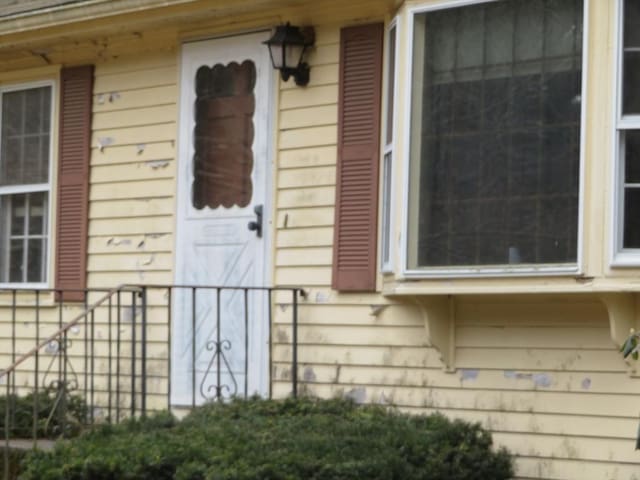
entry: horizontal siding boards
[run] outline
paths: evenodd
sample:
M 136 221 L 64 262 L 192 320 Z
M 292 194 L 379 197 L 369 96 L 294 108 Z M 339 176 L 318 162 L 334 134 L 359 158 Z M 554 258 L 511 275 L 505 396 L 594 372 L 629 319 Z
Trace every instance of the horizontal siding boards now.
M 173 279 L 173 240 L 176 184 L 177 86 L 178 67 L 175 52 L 168 51 L 143 58 L 125 58 L 100 64 L 96 69 L 96 83 L 94 97 L 94 127 L 92 136 L 90 213 L 88 278 L 91 286 L 112 286 L 124 283 L 171 283 Z
M 418 413 L 441 412 L 450 417 L 480 422 L 495 433 L 496 444 L 508 446 L 517 456 L 518 478 L 558 479 L 591 478 L 629 478 L 616 475 L 638 456 L 633 450 L 637 425 L 637 399 L 640 392 L 640 379 L 627 376 L 627 367 L 610 340 L 606 312 L 600 302 L 580 297 L 555 298 L 470 296 L 457 299 L 457 372 L 445 373 L 437 350 L 424 346 L 428 341 L 422 317 L 411 303 L 393 303 L 376 311 L 375 302 L 387 303 L 390 299 L 368 294 L 345 294 L 320 287 L 309 287 L 309 297 L 299 307 L 299 379 L 305 391 L 319 396 L 347 395 L 362 401 L 392 404 L 402 410 Z M 273 387 L 276 395 L 285 395 L 290 391 L 291 365 L 291 329 L 287 299 L 275 296 L 282 303 L 274 315 Z M 582 464 L 593 465 L 596 473 L 573 477 L 574 472 L 585 472 Z
M 377 189 L 378 181 L 383 27 L 382 23 L 362 26 L 343 28 L 341 32 L 338 131 L 338 157 L 336 195 L 336 225 L 334 235 L 334 252 L 332 288 L 345 291 L 374 291 L 376 286 Z

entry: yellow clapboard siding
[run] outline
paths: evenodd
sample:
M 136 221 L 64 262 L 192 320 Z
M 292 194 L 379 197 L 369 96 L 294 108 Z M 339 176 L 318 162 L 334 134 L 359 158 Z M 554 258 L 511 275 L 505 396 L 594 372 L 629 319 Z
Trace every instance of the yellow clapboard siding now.
M 119 111 L 150 107 L 162 105 L 172 105 L 176 104 L 178 96 L 177 85 L 162 85 L 164 86 L 148 87 L 142 89 L 130 91 L 117 91 L 111 96 L 109 91 L 102 94 L 93 95 L 93 110 L 94 114 L 105 112 Z
M 168 198 L 152 199 L 122 200 L 96 200 L 91 202 L 89 208 L 89 215 L 90 219 L 125 218 L 135 218 L 149 216 L 168 216 L 173 215 L 175 208 L 173 198 L 169 197 Z
M 369 386 L 341 384 L 337 385 L 304 384 L 311 394 L 326 397 L 346 394 L 350 391 L 357 390 L 363 391 L 363 401 L 377 403 L 379 398 L 386 398 L 394 405 L 401 407 L 441 408 L 498 412 L 508 411 L 524 413 L 532 412 L 562 415 L 576 415 L 627 418 L 637 418 L 637 395 L 617 395 L 613 398 L 608 394 L 563 393 L 540 391 L 531 392 L 446 389 L 435 386 L 417 387 L 393 386 Z M 614 399 L 615 409 L 611 407 Z
M 339 42 L 331 43 L 319 45 L 312 49 L 311 49 L 307 58 L 307 62 L 313 67 L 323 65 L 337 63 L 339 56 Z
M 164 216 L 156 216 L 152 217 L 131 218 L 109 219 L 92 219 L 89 223 L 89 236 L 126 235 L 133 235 L 155 233 L 153 234 L 164 233 L 171 233 L 174 228 L 174 222 L 172 217 Z
M 456 344 L 460 347 L 480 347 L 539 348 L 598 349 L 610 350 L 612 346 L 608 328 L 604 327 L 558 327 L 553 330 L 554 335 L 549 335 L 549 330 L 541 327 L 495 327 L 491 328 L 481 327 L 460 326 L 456 330 Z
M 391 386 L 395 385 L 411 387 L 429 386 L 450 389 L 510 391 L 514 390 L 531 392 L 535 391 L 612 394 L 636 394 L 640 385 L 640 381 L 635 379 L 631 380 L 625 372 L 610 373 L 578 372 L 561 372 L 494 370 L 461 369 L 453 373 L 446 372 L 439 366 L 429 368 L 386 367 L 382 366 L 374 369 L 365 366 L 325 365 L 316 362 L 303 365 L 305 369 L 312 370 L 315 383 L 337 383 L 384 386 Z
M 175 140 L 176 134 L 176 123 L 162 123 L 155 125 L 150 125 L 127 128 L 118 128 L 94 131 L 92 137 L 92 146 L 97 147 L 101 145 L 106 149 L 112 146 L 133 145 L 138 145 L 147 143 L 158 142 L 171 141 Z
M 334 225 L 335 215 L 333 207 L 314 207 L 310 208 L 291 208 L 277 212 L 276 228 L 280 229 L 313 227 L 322 226 L 330 226 Z
M 427 347 L 426 329 L 419 327 L 387 327 L 381 326 L 373 328 L 364 326 L 341 326 L 336 324 L 325 326 L 303 324 L 298 327 L 298 340 L 301 346 L 318 344 L 325 345 L 344 345 L 347 349 L 353 346 L 420 346 Z M 279 342 L 287 343 L 291 341 L 291 326 L 279 325 L 273 329 L 274 338 Z
M 536 327 L 553 327 L 562 325 L 599 326 L 608 327 L 606 311 L 601 303 L 592 302 L 576 303 L 557 303 L 547 302 L 543 299 L 536 303 L 509 303 L 506 298 L 498 304 L 464 303 L 464 297 L 460 295 L 456 308 L 456 317 L 461 325 L 495 325 L 499 326 L 510 325 L 528 325 Z M 489 297 L 489 301 L 495 302 L 494 298 Z
M 493 435 L 496 444 L 509 445 L 509 449 L 516 455 L 534 457 L 576 459 L 596 461 L 608 461 L 629 463 L 637 462 L 637 453 L 628 446 L 633 439 L 621 439 L 609 438 L 605 443 L 600 439 L 577 437 L 569 437 L 554 435 L 526 435 L 496 432 Z
M 550 480 L 571 480 L 575 479 L 586 480 L 598 480 L 609 479 L 613 480 L 624 479 L 633 479 L 637 474 L 637 463 L 626 464 L 620 463 L 601 462 L 585 461 L 576 459 L 570 460 L 555 458 L 526 458 L 520 457 L 515 459 L 516 468 L 518 475 L 514 480 L 530 478 L 542 478 Z
M 338 66 L 335 62 L 330 64 L 320 65 L 315 65 L 311 67 L 310 80 L 306 88 L 327 85 L 336 84 L 338 80 Z M 281 82 L 281 90 L 292 90 L 299 87 L 293 82 Z
M 285 230 L 277 232 L 277 238 L 276 242 L 278 247 L 304 247 L 308 246 L 312 247 L 331 246 L 333 241 L 333 228 L 310 228 L 306 229 Z
M 94 94 L 117 92 L 124 90 L 129 90 L 146 89 L 150 87 L 173 85 L 177 83 L 178 78 L 177 67 L 172 65 L 163 67 L 151 68 L 140 71 L 126 71 L 110 75 L 95 76 L 94 90 Z
M 173 179 L 160 179 L 158 180 L 152 180 L 110 183 L 100 184 L 93 185 L 90 191 L 90 200 L 126 199 L 143 198 L 161 198 L 171 196 L 175 188 Z
M 546 434 L 591 437 L 599 437 L 629 439 L 634 438 L 635 433 L 629 423 L 628 419 L 622 418 L 579 416 L 560 416 L 549 414 L 502 412 L 481 412 L 446 409 L 410 409 L 411 413 L 429 414 L 439 412 L 449 417 L 471 422 L 479 422 L 487 429 L 504 432 L 519 433 L 524 435 L 541 433 Z
M 276 270 L 276 285 L 298 285 L 300 286 L 331 285 L 331 267 L 303 266 L 305 267 L 281 267 Z
M 295 189 L 285 190 L 278 192 L 277 200 L 280 208 L 292 207 L 293 208 L 317 206 L 333 206 L 335 199 L 335 188 L 332 186 L 323 186 L 319 187 L 310 187 Z
M 332 249 L 327 247 L 323 248 L 289 249 L 279 249 L 276 253 L 276 267 L 297 266 L 316 266 L 320 265 L 325 266 L 330 266 L 332 263 Z
M 147 252 L 166 252 L 171 251 L 173 244 L 173 234 L 160 234 L 152 233 L 144 235 L 110 235 L 98 237 L 90 237 L 88 244 L 88 251 L 90 255 L 104 253 L 124 253 L 144 251 Z
M 336 182 L 336 170 L 334 166 L 328 167 L 315 167 L 304 169 L 290 169 L 279 172 L 278 179 L 278 186 L 280 189 L 291 188 L 327 186 L 334 186 Z
M 296 129 L 281 131 L 279 135 L 279 144 L 282 149 L 314 147 L 318 146 L 333 145 L 337 143 L 337 128 L 334 126 L 323 126 L 319 127 L 313 127 Z
M 103 271 L 105 272 L 137 270 L 149 271 L 153 270 L 162 271 L 171 271 L 173 259 L 172 255 L 166 253 L 162 254 L 140 252 L 140 254 L 134 254 L 124 255 L 120 254 L 112 255 L 93 255 L 89 258 L 88 265 L 88 271 L 94 272 Z
M 279 118 L 280 124 L 280 129 L 283 130 L 306 127 L 333 125 L 337 124 L 337 118 L 338 112 L 337 105 L 322 105 L 318 107 L 284 110 Z
M 344 293 L 338 292 L 327 287 L 313 287 L 308 290 L 308 299 L 303 301 L 309 305 L 318 304 L 323 306 L 330 305 L 343 306 L 345 305 L 363 307 L 394 305 L 396 302 L 388 297 L 382 296 L 376 293 Z M 274 298 L 276 302 L 286 304 L 290 303 L 290 296 L 279 292 L 275 292 Z M 314 229 L 316 235 L 330 235 L 331 240 L 333 237 L 332 229 Z M 286 231 L 278 232 L 278 237 L 282 234 L 295 234 L 303 229 L 284 232 Z M 288 247 L 296 247 L 295 243 L 291 245 L 285 245 Z M 382 314 L 385 315 L 387 310 L 382 310 Z M 303 236 L 302 239 L 307 239 L 309 236 Z M 323 245 L 310 245 L 313 246 L 325 246 Z M 332 246 L 331 242 L 326 246 Z
M 143 283 L 150 284 L 167 284 L 172 283 L 173 279 L 172 273 L 167 271 L 155 272 L 157 271 L 130 271 L 122 272 L 89 272 L 88 277 L 88 286 L 116 286 L 122 284 L 139 284 Z
M 142 162 L 114 165 L 95 166 L 91 168 L 91 174 L 90 183 L 94 184 L 105 183 L 111 183 L 119 181 L 125 181 L 155 179 L 171 179 L 175 178 L 175 172 L 176 164 L 171 160 L 151 160 Z
M 280 169 L 318 166 L 335 165 L 337 157 L 337 147 L 333 144 L 332 146 L 316 147 L 310 147 L 286 150 L 279 153 L 278 165 Z
M 319 25 L 315 30 L 315 45 L 338 44 L 340 40 L 340 29 L 333 25 Z
M 361 325 L 371 329 L 377 326 L 394 326 L 401 327 L 408 326 L 424 328 L 424 321 L 417 308 L 412 306 L 400 306 L 388 304 L 385 308 L 381 308 L 375 302 L 375 295 L 369 295 L 369 304 L 364 300 L 362 304 L 340 304 L 326 298 L 323 294 L 317 295 L 315 290 L 309 292 L 309 298 L 299 303 L 299 324 L 328 325 Z M 275 310 L 273 319 L 274 325 L 282 323 L 287 324 L 291 322 L 289 303 Z M 283 299 L 276 295 L 275 298 L 278 303 Z
M 551 371 L 609 371 L 613 372 L 624 370 L 624 363 L 619 352 L 615 349 L 607 350 L 583 350 L 562 348 L 558 349 L 529 349 L 507 348 L 498 349 L 484 348 L 458 348 L 456 350 L 456 365 L 461 368 L 488 368 L 518 370 L 523 369 L 531 369 Z
M 157 106 L 145 107 L 123 111 L 95 112 L 92 121 L 92 128 L 95 130 L 102 130 L 114 128 L 120 128 L 145 125 L 163 123 L 175 122 L 177 118 L 177 109 L 175 104 L 170 104 Z
M 307 346 L 298 350 L 298 358 L 301 363 L 310 363 L 317 362 L 326 364 L 359 365 L 374 368 L 378 366 L 386 366 L 441 367 L 440 355 L 435 349 L 423 347 L 394 347 L 382 346 L 378 347 L 366 346 L 351 346 L 347 348 L 342 346 L 326 345 Z M 291 346 L 275 343 L 273 350 L 273 361 L 278 362 L 291 362 Z
M 158 161 L 160 162 L 175 159 L 176 150 L 174 140 L 144 144 L 140 144 L 121 146 L 110 146 L 101 151 L 96 147 L 92 148 L 91 162 L 92 166 L 128 164 L 149 161 L 153 162 Z
M 324 86 L 313 87 L 306 89 L 285 90 L 280 93 L 280 106 L 281 110 L 294 109 L 325 105 L 333 105 L 337 104 L 338 98 L 338 89 L 337 85 L 322 85 Z

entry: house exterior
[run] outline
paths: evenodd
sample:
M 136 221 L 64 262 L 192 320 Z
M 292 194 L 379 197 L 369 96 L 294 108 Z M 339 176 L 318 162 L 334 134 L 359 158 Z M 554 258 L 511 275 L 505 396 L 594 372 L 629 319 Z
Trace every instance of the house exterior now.
M 635 363 L 622 360 L 617 348 L 638 324 L 640 282 L 639 169 L 640 98 L 637 94 L 640 11 L 635 0 L 315 0 L 114 0 L 0 2 L 0 281 L 5 348 L 18 318 L 19 354 L 85 308 L 86 297 L 73 289 L 103 289 L 121 285 L 223 285 L 301 287 L 306 295 L 298 304 L 298 339 L 292 339 L 290 293 L 275 291 L 273 308 L 261 297 L 248 299 L 254 311 L 273 310 L 252 327 L 251 391 L 290 394 L 292 344 L 297 343 L 299 389 L 323 397 L 346 394 L 357 401 L 387 404 L 415 413 L 435 412 L 481 423 L 515 454 L 518 478 L 561 479 L 630 479 L 640 477 L 635 446 L 640 387 Z M 314 27 L 315 42 L 304 58 L 311 70 L 307 87 L 280 80 L 264 44 L 274 26 L 286 23 Z M 193 385 L 184 346 L 166 350 L 167 327 L 159 319 L 149 335 L 159 353 L 174 359 L 174 369 L 162 377 L 174 385 L 173 403 L 182 404 Z M 42 323 L 32 322 L 33 302 L 12 310 L 12 289 L 68 289 L 66 296 L 48 293 L 37 298 Z M 180 320 L 192 306 L 186 296 L 174 298 L 170 338 L 189 338 L 194 329 Z M 257 220 L 256 207 L 261 206 L 262 236 L 246 225 Z

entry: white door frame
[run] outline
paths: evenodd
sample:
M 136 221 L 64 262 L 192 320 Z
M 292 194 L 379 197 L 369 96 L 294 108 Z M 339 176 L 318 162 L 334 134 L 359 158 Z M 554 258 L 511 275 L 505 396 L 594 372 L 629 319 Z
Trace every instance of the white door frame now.
M 255 52 L 261 52 L 256 63 L 256 77 L 262 76 L 267 94 L 262 111 L 256 107 L 256 116 L 254 122 L 257 137 L 259 128 L 264 125 L 265 131 L 260 133 L 264 138 L 264 158 L 254 157 L 254 170 L 258 162 L 262 162 L 263 174 L 263 226 L 262 249 L 255 254 L 259 256 L 261 285 L 250 286 L 270 286 L 272 277 L 272 260 L 271 256 L 273 241 L 272 217 L 274 183 L 273 157 L 275 116 L 274 111 L 276 90 L 274 81 L 275 77 L 266 47 L 261 43 L 269 38 L 270 31 L 257 31 L 187 42 L 183 43 L 179 52 L 178 108 L 179 116 L 177 130 L 176 180 L 177 184 L 176 204 L 174 280 L 177 286 L 183 284 L 183 273 L 185 266 L 185 251 L 183 247 L 187 234 L 181 226 L 185 219 L 189 201 L 189 182 L 184 180 L 191 177 L 191 159 L 192 147 L 190 143 L 194 96 L 191 87 L 194 78 L 185 78 L 187 73 L 194 69 L 187 66 L 189 60 L 189 50 L 198 45 L 213 44 L 220 45 L 244 42 Z M 269 342 L 269 331 L 271 326 L 265 324 L 270 317 L 266 291 L 260 304 L 262 312 L 264 328 L 260 340 L 266 344 L 259 362 L 262 375 L 254 391 L 262 395 L 267 395 L 270 387 Z M 171 401 L 173 405 L 191 405 L 191 394 L 172 388 Z M 176 331 L 176 315 L 172 315 L 172 337 Z M 177 359 L 172 347 L 169 353 L 173 365 Z M 242 50 L 232 60 L 241 61 Z M 211 66 L 216 63 L 216 57 L 212 54 L 210 61 Z M 222 58 L 221 62 L 226 62 L 228 58 Z M 174 377 L 170 382 L 175 386 Z M 174 376 L 175 368 L 170 375 Z

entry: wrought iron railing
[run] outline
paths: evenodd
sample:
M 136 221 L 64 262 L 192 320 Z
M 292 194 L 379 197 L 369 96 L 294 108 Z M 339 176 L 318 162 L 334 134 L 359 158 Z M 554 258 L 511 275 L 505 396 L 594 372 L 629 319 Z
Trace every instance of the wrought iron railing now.
M 235 287 L 185 285 L 124 285 L 113 289 L 90 289 L 82 292 L 36 289 L 0 289 L 0 362 L 8 366 L 0 372 L 5 389 L 3 432 L 4 436 L 4 479 L 10 478 L 9 453 L 15 444 L 25 445 L 25 438 L 34 448 L 45 438 L 54 439 L 72 435 L 91 424 L 104 422 L 117 423 L 127 417 L 146 414 L 150 410 L 190 408 L 202 402 L 256 394 L 272 397 L 272 315 L 277 304 L 280 312 L 287 311 L 290 331 L 290 394 L 296 396 L 298 392 L 297 358 L 298 300 L 305 292 L 299 288 Z M 84 297 L 84 302 L 67 302 L 70 293 Z

